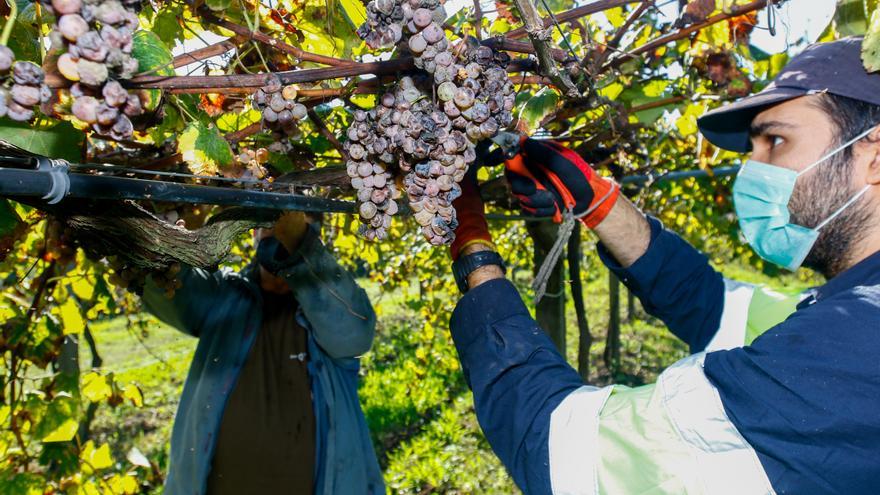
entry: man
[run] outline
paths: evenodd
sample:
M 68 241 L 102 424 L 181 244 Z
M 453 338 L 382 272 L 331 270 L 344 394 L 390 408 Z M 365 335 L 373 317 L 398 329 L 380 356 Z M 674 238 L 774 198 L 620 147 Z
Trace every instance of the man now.
M 585 386 L 529 315 L 493 250 L 478 197 L 471 192 L 457 202 L 462 227 L 453 249 L 455 277 L 465 292 L 451 319 L 451 331 L 475 399 L 476 414 L 491 445 L 525 493 L 705 494 L 874 494 L 880 489 L 880 165 L 880 75 L 866 73 L 860 61 L 861 38 L 812 46 L 794 59 L 765 91 L 703 116 L 699 123 L 704 136 L 720 147 L 751 154 L 732 188 L 744 236 L 763 258 L 793 270 L 803 263 L 823 273 L 829 281 L 798 302 L 725 280 L 710 267 L 705 257 L 619 195 L 617 185 L 596 175 L 578 156 L 558 145 L 525 140 L 520 159 L 507 163 L 512 186 L 527 211 L 549 214 L 570 209 L 598 234 L 603 262 L 695 353 L 666 369 L 655 384 L 637 388 Z
M 348 273 L 338 265 L 320 241 L 317 224 L 308 225 L 303 213 L 286 213 L 272 229 L 256 230 L 257 259 L 240 273 L 184 268 L 179 275 L 182 286 L 170 300 L 150 280 L 142 297 L 147 309 L 160 319 L 199 340 L 182 395 L 172 432 L 170 462 L 164 490 L 168 494 L 349 494 L 385 494 L 383 482 L 357 396 L 357 358 L 371 347 L 376 317 L 365 293 Z

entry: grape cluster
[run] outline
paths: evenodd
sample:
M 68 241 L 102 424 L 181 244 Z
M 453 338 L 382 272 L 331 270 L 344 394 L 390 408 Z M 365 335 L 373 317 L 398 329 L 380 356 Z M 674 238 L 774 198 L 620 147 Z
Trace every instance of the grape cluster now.
M 401 196 L 390 169 L 397 159 L 394 153 L 394 144 L 391 132 L 377 133 L 377 123 L 388 115 L 387 107 L 381 106 L 368 111 L 358 110 L 354 111 L 354 121 L 347 131 L 348 139 L 344 145 L 348 160 L 346 164 L 352 187 L 357 191 L 360 218 L 362 223 L 359 233 L 370 240 L 387 238 L 387 230 L 391 224 L 391 217 L 399 211 L 397 201 Z
M 298 90 L 296 85 L 283 86 L 278 76 L 272 76 L 266 86 L 257 90 L 252 97 L 253 107 L 261 112 L 263 125 L 284 137 L 293 137 L 300 133 L 297 123 L 307 117 L 307 108 L 302 104 L 296 101 Z
M 439 0 L 373 0 L 367 4 L 367 20 L 358 28 L 357 33 L 371 49 L 376 49 L 393 47 L 404 38 L 406 34 L 413 35 L 423 30 L 430 25 L 434 25 L 428 33 L 438 42 L 446 37 L 441 27 L 446 17 L 445 11 Z
M 437 97 L 442 103 L 444 110 L 453 121 L 454 127 L 465 131 L 469 139 L 475 143 L 481 140 L 493 137 L 500 130 L 510 125 L 513 119 L 512 111 L 515 98 L 514 86 L 507 74 L 506 68 L 510 60 L 506 53 L 496 52 L 486 46 L 480 46 L 475 49 L 466 51 L 460 59 L 449 62 L 448 52 L 444 52 L 435 57 L 434 81 L 437 86 Z
M 39 104 L 47 102 L 51 96 L 51 92 L 44 82 L 44 72 L 38 65 L 27 61 L 15 61 L 15 54 L 7 46 L 0 46 L 0 77 L 6 78 L 6 84 L 0 88 L 0 117 L 5 115 L 16 121 L 28 121 L 34 117 L 34 110 Z M 8 83 L 11 75 L 11 85 Z
M 130 139 L 134 129 L 130 118 L 144 114 L 143 103 L 139 93 L 130 93 L 117 81 L 129 79 L 138 71 L 139 63 L 131 54 L 133 43 L 133 35 L 138 26 L 138 12 L 141 0 L 52 0 L 46 7 L 56 14 L 56 20 L 50 35 L 54 46 L 65 50 L 57 59 L 58 71 L 67 79 L 75 83 L 69 88 L 72 99 L 71 112 L 77 119 L 91 126 L 97 133 L 117 140 Z
M 396 171 L 404 173 L 403 186 L 410 200 L 410 206 L 425 236 L 434 244 L 451 243 L 453 231 L 457 224 L 451 202 L 461 194 L 458 184 L 467 169 L 467 164 L 475 158 L 473 147 L 462 131 L 453 129 L 451 121 L 446 114 L 438 109 L 429 96 L 430 81 L 403 77 L 394 87 L 380 97 L 380 104 L 369 111 L 357 110 L 354 114 L 354 120 L 347 132 L 348 139 L 344 146 L 348 156 L 347 171 L 357 192 L 361 218 L 364 223 L 362 234 L 369 239 L 384 239 L 392 217 L 398 210 L 397 200 L 400 194 L 394 178 Z
M 390 217 L 371 196 L 375 189 L 363 178 L 381 175 L 383 187 L 399 172 L 403 174 L 402 184 L 417 222 L 426 238 L 434 245 L 451 243 L 458 223 L 452 202 L 462 193 L 459 184 L 475 157 L 475 142 L 494 136 L 500 129 L 509 126 L 513 119 L 514 87 L 507 75 L 508 55 L 480 45 L 477 40 L 467 39 L 451 45 L 442 26 L 445 16 L 442 5 L 433 0 L 372 0 L 367 7 L 368 19 L 357 32 L 371 48 L 386 47 L 399 43 L 413 53 L 415 66 L 428 73 L 427 77 L 404 77 L 379 98 L 379 104 L 369 112 L 357 111 L 353 122 L 347 132 L 348 172 L 357 191 L 363 220 L 368 224 L 363 231 L 368 238 L 383 237 L 373 233 L 376 212 L 383 212 L 382 225 L 389 224 Z
M 178 263 L 172 263 L 163 270 L 153 270 L 131 264 L 117 256 L 110 256 L 106 258 L 112 271 L 108 278 L 109 282 L 123 289 L 141 294 L 149 274 L 158 288 L 164 291 L 164 295 L 170 299 L 182 285 L 178 275 L 182 266 Z

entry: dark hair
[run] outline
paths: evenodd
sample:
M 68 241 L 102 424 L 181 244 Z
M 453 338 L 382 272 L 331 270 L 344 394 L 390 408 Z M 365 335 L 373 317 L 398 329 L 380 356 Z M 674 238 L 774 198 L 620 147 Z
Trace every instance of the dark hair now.
M 829 117 L 835 125 L 835 143 L 831 146 L 838 146 L 843 144 L 874 126 L 880 124 L 880 106 L 847 97 L 826 93 L 819 99 L 819 106 Z M 842 152 L 846 163 L 852 158 L 853 148 L 849 147 Z

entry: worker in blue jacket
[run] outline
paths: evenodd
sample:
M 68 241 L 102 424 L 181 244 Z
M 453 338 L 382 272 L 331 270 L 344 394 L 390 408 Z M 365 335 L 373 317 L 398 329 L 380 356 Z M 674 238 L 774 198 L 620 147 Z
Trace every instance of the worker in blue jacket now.
M 378 495 L 386 493 L 358 396 L 358 356 L 369 350 L 374 336 L 376 317 L 367 295 L 321 243 L 318 222 L 309 223 L 302 212 L 284 213 L 273 229 L 256 229 L 255 240 L 258 245 L 255 260 L 239 273 L 183 267 L 178 277 L 182 285 L 170 299 L 149 279 L 142 296 L 146 308 L 164 322 L 199 339 L 182 394 L 173 426 L 169 466 L 163 493 L 171 495 L 271 494 Z
M 507 175 L 525 210 L 538 215 L 577 216 L 599 236 L 599 256 L 653 314 L 689 345 L 693 354 L 662 371 L 656 383 L 636 388 L 614 385 L 601 388 L 585 385 L 529 314 L 513 285 L 504 278 L 503 262 L 493 248 L 474 183 L 465 183 L 465 195 L 456 202 L 461 224 L 453 251 L 455 277 L 464 293 L 451 318 L 451 331 L 474 399 L 477 416 L 489 442 L 523 491 L 529 494 L 880 494 L 880 128 L 880 74 L 867 74 L 860 59 L 860 37 L 811 46 L 794 58 L 766 90 L 703 116 L 698 122 L 703 135 L 718 147 L 751 154 L 734 182 L 733 197 L 743 236 L 762 258 L 793 271 L 805 265 L 826 276 L 827 283 L 803 295 L 789 296 L 723 279 L 697 250 L 619 195 L 617 184 L 599 176 L 574 153 L 554 143 L 524 140 L 519 156 L 507 162 Z

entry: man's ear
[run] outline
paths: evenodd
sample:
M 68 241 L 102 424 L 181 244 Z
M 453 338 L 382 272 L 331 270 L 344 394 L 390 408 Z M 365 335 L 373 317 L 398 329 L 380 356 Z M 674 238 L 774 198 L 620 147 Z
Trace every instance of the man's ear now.
M 868 161 L 865 180 L 867 184 L 875 186 L 880 185 L 880 126 L 878 126 L 869 136 L 868 146 L 864 149 L 868 156 Z

